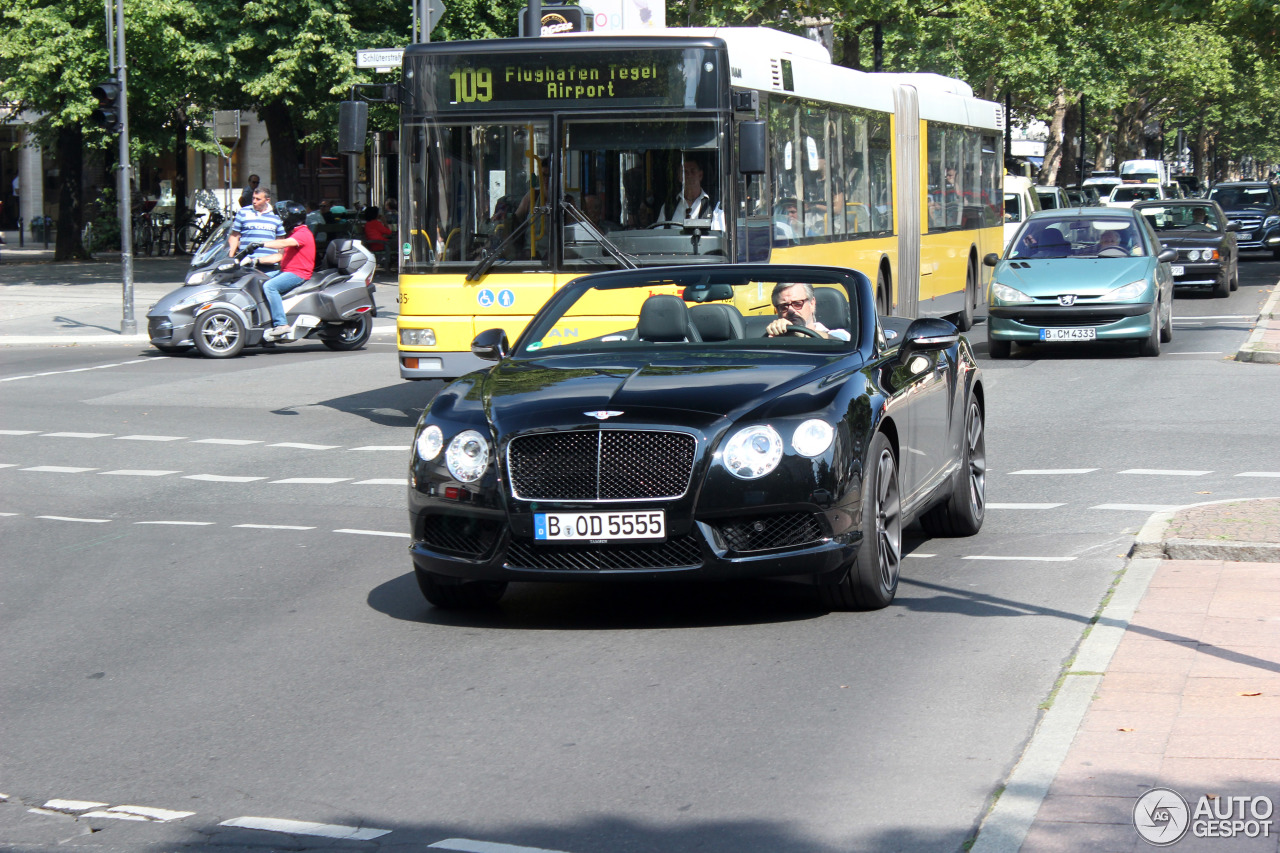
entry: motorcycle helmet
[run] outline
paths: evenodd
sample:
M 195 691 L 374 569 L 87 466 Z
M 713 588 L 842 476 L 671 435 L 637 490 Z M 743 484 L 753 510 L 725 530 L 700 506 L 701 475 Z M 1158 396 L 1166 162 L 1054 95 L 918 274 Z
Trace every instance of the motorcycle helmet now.
M 307 209 L 302 203 L 290 200 L 280 202 L 277 206 L 277 213 L 281 218 L 284 229 L 288 233 L 298 226 L 304 223 L 307 215 Z

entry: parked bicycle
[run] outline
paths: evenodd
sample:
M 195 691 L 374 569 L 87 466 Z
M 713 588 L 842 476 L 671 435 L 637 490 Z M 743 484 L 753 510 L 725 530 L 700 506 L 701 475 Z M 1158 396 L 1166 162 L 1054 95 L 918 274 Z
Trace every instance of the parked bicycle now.
M 198 213 L 194 206 L 189 216 L 175 229 L 176 251 L 182 254 L 195 254 L 209 237 L 230 214 L 222 210 L 216 196 L 208 190 L 196 190 L 195 195 L 196 204 L 206 209 L 207 213 Z

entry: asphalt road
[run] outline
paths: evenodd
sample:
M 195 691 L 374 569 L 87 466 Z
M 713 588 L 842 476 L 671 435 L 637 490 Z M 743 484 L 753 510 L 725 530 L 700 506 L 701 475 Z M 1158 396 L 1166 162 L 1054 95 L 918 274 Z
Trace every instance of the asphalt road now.
M 401 383 L 389 342 L 350 355 L 297 346 L 220 363 L 126 347 L 5 348 L 0 364 L 0 793 L 0 848 L 35 851 L 70 843 L 89 850 L 258 849 L 380 849 L 399 844 L 500 853 L 508 845 L 574 853 L 961 850 L 1019 754 L 1059 673 L 1122 564 L 1133 533 L 1154 509 L 1201 501 L 1279 494 L 1280 372 L 1231 361 L 1280 265 L 1252 259 L 1241 265 L 1241 290 L 1227 299 L 1179 296 L 1174 340 L 1156 360 L 1119 345 L 1017 348 L 1009 361 L 987 360 L 982 327 L 974 331 L 988 386 L 989 511 L 983 533 L 966 540 L 912 540 L 897 603 L 882 612 L 850 614 L 816 611 L 803 589 L 782 583 L 651 586 L 516 585 L 490 615 L 434 612 L 417 592 L 406 550 L 405 480 L 412 424 L 437 383 Z

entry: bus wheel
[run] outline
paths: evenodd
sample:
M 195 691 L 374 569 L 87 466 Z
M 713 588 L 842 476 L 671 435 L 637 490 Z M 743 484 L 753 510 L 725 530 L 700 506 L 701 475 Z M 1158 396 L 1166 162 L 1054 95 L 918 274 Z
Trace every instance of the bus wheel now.
M 958 330 L 962 332 L 967 331 L 973 327 L 974 313 L 975 278 L 973 258 L 971 258 L 967 269 L 965 287 L 963 295 L 963 308 L 956 317 L 956 325 Z
M 877 279 L 875 301 L 877 315 L 887 316 L 889 312 L 889 287 L 884 270 L 881 268 L 878 274 Z

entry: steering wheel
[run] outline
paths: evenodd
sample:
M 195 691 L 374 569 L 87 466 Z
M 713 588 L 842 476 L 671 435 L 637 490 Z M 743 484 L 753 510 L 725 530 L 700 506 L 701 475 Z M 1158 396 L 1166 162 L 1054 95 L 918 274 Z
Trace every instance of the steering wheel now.
M 682 228 L 684 222 L 680 222 L 667 220 L 654 223 L 648 227 L 649 230 L 663 228 L 677 227 Z
M 1122 257 L 1128 257 L 1129 253 L 1125 249 L 1115 246 L 1111 246 L 1103 249 L 1097 252 L 1097 257 L 1107 257 L 1111 258 Z
M 801 335 L 820 339 L 824 339 L 822 335 L 814 330 L 806 326 L 794 325 L 788 325 L 785 330 L 787 334 L 797 333 Z

